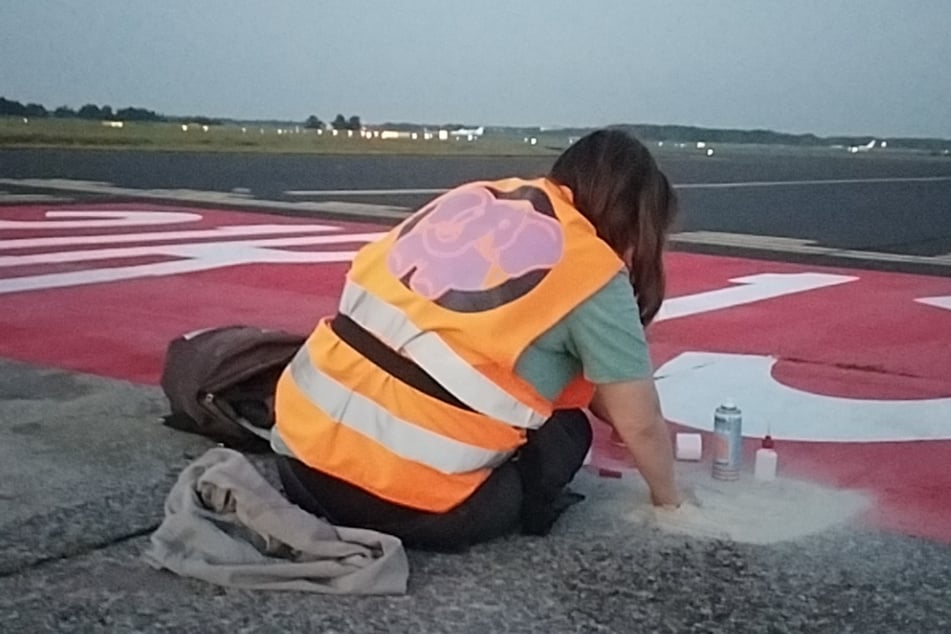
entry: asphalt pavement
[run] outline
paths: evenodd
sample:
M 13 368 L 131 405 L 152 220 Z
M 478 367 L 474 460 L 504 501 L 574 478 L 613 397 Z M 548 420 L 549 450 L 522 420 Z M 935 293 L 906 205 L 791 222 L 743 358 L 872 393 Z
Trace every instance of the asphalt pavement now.
M 808 240 L 833 249 L 857 249 L 926 256 L 951 254 L 951 158 L 899 153 L 869 154 L 725 151 L 710 158 L 697 153 L 659 152 L 658 160 L 680 191 L 682 214 L 678 226 L 683 231 L 709 231 Z M 145 190 L 158 188 L 245 192 L 254 199 L 279 201 L 340 200 L 416 208 L 433 196 L 411 190 L 447 188 L 469 180 L 542 175 L 549 169 L 555 157 L 477 157 L 273 155 L 36 149 L 0 150 L 0 179 L 68 179 L 108 183 L 121 187 Z M 347 195 L 294 195 L 287 192 L 317 192 L 329 190 Z M 388 194 L 376 195 L 366 190 L 389 190 Z

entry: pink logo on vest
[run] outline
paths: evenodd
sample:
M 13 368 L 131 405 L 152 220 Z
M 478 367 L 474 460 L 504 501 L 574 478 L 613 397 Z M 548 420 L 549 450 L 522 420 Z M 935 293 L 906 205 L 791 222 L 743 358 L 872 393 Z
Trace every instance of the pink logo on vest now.
M 405 281 L 412 290 L 430 299 L 437 299 L 448 291 L 485 291 L 532 271 L 548 269 L 560 259 L 563 247 L 562 230 L 557 220 L 537 212 L 529 200 L 496 199 L 488 190 L 481 187 L 473 187 L 451 192 L 437 201 L 433 210 L 422 218 L 396 241 L 389 255 L 388 267 L 395 276 Z

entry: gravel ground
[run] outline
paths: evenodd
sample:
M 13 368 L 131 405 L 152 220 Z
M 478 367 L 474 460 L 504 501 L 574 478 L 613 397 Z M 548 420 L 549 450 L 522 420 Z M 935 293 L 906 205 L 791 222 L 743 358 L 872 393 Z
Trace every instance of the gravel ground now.
M 82 556 L 45 564 L 0 579 L 0 632 L 241 632 L 266 631 L 378 632 L 947 632 L 951 626 L 951 548 L 911 539 L 840 530 L 796 543 L 768 547 L 679 539 L 646 530 L 641 535 L 585 536 L 575 532 L 542 538 L 511 537 L 456 555 L 410 552 L 411 584 L 406 597 L 332 597 L 293 593 L 259 593 L 220 588 L 149 569 L 139 557 L 147 538 L 134 538 Z

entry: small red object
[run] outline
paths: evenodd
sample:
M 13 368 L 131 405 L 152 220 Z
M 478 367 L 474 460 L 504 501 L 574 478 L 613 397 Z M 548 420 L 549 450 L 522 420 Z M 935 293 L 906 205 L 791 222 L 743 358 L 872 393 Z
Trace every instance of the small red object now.
M 598 473 L 599 477 L 612 478 L 618 479 L 622 478 L 622 472 L 610 469 L 604 468 L 599 468 Z
M 762 443 L 762 447 L 765 448 L 770 449 L 774 448 L 774 442 L 771 436 L 768 433 L 763 439 Z

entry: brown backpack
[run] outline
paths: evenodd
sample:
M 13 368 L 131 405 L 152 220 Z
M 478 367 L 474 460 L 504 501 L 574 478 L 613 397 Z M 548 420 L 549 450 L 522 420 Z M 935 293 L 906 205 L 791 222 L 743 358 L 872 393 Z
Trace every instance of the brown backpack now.
M 237 450 L 259 452 L 269 451 L 269 431 L 273 424 L 273 404 L 276 385 L 280 374 L 303 344 L 305 337 L 281 331 L 240 325 L 197 331 L 183 335 L 169 342 L 161 382 L 161 386 L 170 404 L 171 413 L 164 417 L 164 424 L 179 430 L 202 435 Z

